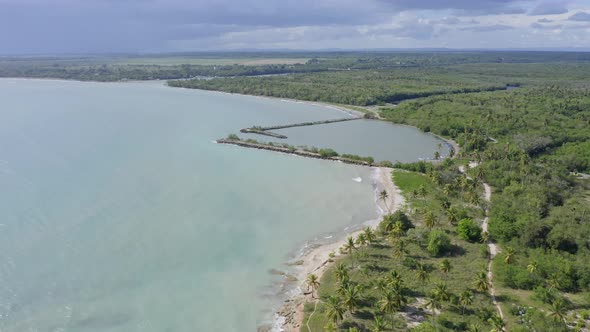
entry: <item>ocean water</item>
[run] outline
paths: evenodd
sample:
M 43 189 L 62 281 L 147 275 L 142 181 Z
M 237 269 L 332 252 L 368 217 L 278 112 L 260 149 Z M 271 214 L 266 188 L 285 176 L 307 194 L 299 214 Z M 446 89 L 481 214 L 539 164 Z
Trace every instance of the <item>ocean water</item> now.
M 338 110 L 290 102 L 166 87 L 160 82 L 136 83 L 88 83 L 42 80 L 1 79 L 0 88 L 0 331 L 253 331 L 268 320 L 277 301 L 272 285 L 281 279 L 269 273 L 269 269 L 286 269 L 284 262 L 317 235 L 334 233 L 377 216 L 370 169 L 276 153 L 215 144 L 213 140 L 255 124 L 320 120 L 343 116 Z M 434 138 L 424 135 L 426 150 L 437 144 Z M 407 145 L 392 153 L 407 159 Z

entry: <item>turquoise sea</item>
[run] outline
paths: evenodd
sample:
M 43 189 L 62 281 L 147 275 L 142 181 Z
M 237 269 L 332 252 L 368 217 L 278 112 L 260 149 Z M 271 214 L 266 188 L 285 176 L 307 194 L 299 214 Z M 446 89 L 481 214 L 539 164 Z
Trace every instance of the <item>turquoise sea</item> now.
M 254 124 L 298 122 L 342 117 L 343 112 L 319 106 L 251 97 L 165 87 L 162 82 L 132 83 L 89 83 L 43 80 L 1 79 L 0 88 L 0 331 L 252 331 L 270 318 L 279 298 L 271 286 L 279 280 L 269 272 L 270 268 L 285 269 L 284 263 L 319 234 L 339 234 L 347 227 L 377 217 L 371 169 L 263 151 L 216 144 L 212 141 Z M 414 129 L 370 121 L 355 121 L 333 126 L 321 136 L 316 129 L 290 129 L 291 142 L 336 148 L 340 152 L 359 153 L 371 147 L 376 159 L 409 160 L 432 156 L 439 141 Z

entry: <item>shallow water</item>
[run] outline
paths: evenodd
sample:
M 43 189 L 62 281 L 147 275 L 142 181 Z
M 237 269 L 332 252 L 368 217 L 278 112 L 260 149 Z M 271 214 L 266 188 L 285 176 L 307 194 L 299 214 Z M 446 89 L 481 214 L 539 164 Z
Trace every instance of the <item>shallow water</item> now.
M 272 268 L 284 268 L 285 259 L 319 234 L 328 234 L 376 216 L 370 169 L 275 153 L 215 144 L 211 141 L 254 124 L 299 122 L 341 117 L 340 111 L 296 103 L 200 91 L 168 88 L 157 82 L 112 84 L 33 80 L 1 79 L 0 84 L 0 331 L 252 331 L 267 318 L 276 300 L 269 286 L 279 278 L 267 272 Z

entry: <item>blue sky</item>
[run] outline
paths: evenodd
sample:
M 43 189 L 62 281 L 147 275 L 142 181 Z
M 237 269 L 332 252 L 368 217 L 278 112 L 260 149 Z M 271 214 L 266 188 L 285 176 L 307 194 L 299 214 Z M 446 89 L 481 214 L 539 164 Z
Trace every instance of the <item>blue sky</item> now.
M 590 0 L 532 1 L 495 0 L 211 0 L 0 0 L 0 54 L 102 53 L 125 52 L 167 52 L 241 49 L 410 48 L 578 48 L 590 49 Z

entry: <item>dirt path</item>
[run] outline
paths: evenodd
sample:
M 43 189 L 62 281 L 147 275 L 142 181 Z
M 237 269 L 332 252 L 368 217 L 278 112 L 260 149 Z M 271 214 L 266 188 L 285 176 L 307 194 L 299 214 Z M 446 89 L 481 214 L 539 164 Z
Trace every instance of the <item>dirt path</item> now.
M 503 311 L 496 299 L 495 293 L 495 289 L 493 285 L 493 280 L 492 263 L 495 256 L 500 252 L 496 244 L 488 240 L 487 244 L 489 250 L 490 256 L 487 269 L 487 273 L 488 279 L 490 283 L 490 295 L 492 302 L 496 307 L 500 317 L 504 319 Z M 484 198 L 487 203 L 491 203 L 491 187 L 487 183 L 483 183 L 484 191 Z M 489 208 L 486 207 L 485 212 L 485 218 L 483 219 L 482 226 L 483 231 L 487 233 L 488 232 L 489 214 Z M 470 162 L 469 167 L 471 168 L 479 166 L 474 162 Z M 462 166 L 459 167 L 460 172 L 465 173 L 465 168 Z

